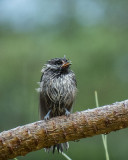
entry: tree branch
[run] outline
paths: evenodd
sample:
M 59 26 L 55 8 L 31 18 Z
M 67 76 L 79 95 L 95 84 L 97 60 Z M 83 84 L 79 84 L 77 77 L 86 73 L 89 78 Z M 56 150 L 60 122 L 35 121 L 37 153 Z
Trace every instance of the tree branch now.
M 36 122 L 22 126 L 0 133 L 0 160 L 4 160 L 13 158 L 19 156 L 23 156 L 32 151 L 38 150 L 42 148 L 46 148 L 56 144 L 65 142 L 69 141 L 73 141 L 79 139 L 101 134 L 107 134 L 113 131 L 119 130 L 128 127 L 128 100 L 126 100 L 121 102 L 117 102 L 111 105 L 107 105 L 102 107 L 91 109 L 86 110 L 81 112 L 77 112 L 72 114 L 68 117 L 64 116 L 58 117 L 53 118 L 47 121 L 44 121 L 44 120 Z

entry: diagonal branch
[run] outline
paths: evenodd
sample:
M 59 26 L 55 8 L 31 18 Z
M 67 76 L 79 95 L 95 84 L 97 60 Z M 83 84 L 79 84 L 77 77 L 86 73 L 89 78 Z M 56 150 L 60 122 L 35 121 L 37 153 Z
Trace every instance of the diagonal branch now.
M 56 144 L 64 142 L 71 141 L 83 138 L 89 137 L 100 134 L 107 134 L 113 131 L 119 130 L 128 127 L 128 100 L 126 100 L 121 102 L 117 102 L 111 105 L 107 105 L 102 107 L 91 109 L 86 110 L 81 112 L 77 112 L 72 114 L 67 118 L 66 116 L 56 117 L 51 119 L 47 121 L 41 120 L 43 121 L 38 121 L 33 123 L 22 126 L 0 133 L 0 159 L 4 160 L 13 158 L 18 156 L 22 156 L 28 153 L 45 147 L 49 147 Z

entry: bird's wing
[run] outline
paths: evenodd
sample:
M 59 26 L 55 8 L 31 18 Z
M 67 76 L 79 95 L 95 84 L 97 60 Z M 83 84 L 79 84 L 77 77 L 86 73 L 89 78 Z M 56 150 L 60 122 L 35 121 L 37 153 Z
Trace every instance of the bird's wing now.
M 40 103 L 39 107 L 40 119 L 44 119 L 44 118 L 48 112 L 49 111 L 49 107 L 47 103 L 46 98 L 43 94 L 44 93 L 40 92 Z
M 41 87 L 40 85 L 40 91 L 39 102 L 40 100 L 39 109 L 40 119 L 44 119 L 44 116 L 48 113 L 49 109 L 49 108 L 46 97 L 44 94 L 44 92 Z M 44 75 L 43 72 L 40 80 L 40 84 L 42 82 L 43 76 Z

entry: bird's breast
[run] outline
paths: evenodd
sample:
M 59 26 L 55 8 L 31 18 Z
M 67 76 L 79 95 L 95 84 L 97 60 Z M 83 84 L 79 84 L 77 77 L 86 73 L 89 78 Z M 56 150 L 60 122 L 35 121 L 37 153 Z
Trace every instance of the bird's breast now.
M 72 103 L 74 100 L 76 92 L 76 86 L 74 81 L 71 75 L 62 75 L 59 77 L 49 78 L 49 80 L 47 80 L 47 81 L 43 83 L 42 87 L 42 91 L 46 93 L 45 94 L 49 97 L 49 99 L 55 103 L 59 103 L 62 104 L 62 103 L 66 105 Z M 46 89 L 43 89 L 44 88 Z

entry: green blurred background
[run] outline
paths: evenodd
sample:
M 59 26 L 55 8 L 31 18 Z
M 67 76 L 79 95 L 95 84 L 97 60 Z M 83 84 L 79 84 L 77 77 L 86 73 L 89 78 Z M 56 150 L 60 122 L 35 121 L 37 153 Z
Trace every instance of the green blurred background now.
M 38 120 L 38 106 L 39 102 L 38 93 L 34 90 L 39 86 L 35 83 L 40 80 L 41 73 L 40 71 L 45 62 L 50 59 L 56 57 L 63 57 L 64 55 L 72 61 L 72 68 L 76 75 L 78 86 L 78 93 L 75 105 L 74 106 L 74 112 L 96 107 L 95 106 L 95 101 L 94 92 L 96 89 L 98 93 L 100 106 L 127 99 L 128 95 L 128 12 L 128 0 L 110 0 L 107 1 L 103 0 L 53 0 L 55 1 L 49 0 L 11 0 L 0 0 L 0 131 L 6 130 Z M 83 139 L 78 142 L 70 142 L 70 148 L 67 154 L 74 160 L 80 159 L 81 160 L 87 159 L 92 160 L 101 160 L 105 159 L 104 149 L 100 135 L 90 138 Z M 108 134 L 108 148 L 111 160 L 128 159 L 128 130 L 126 129 Z M 30 153 L 24 157 L 18 157 L 19 160 L 31 160 L 40 159 L 55 160 L 66 159 L 57 153 L 54 155 L 45 153 L 43 149 L 42 150 Z

